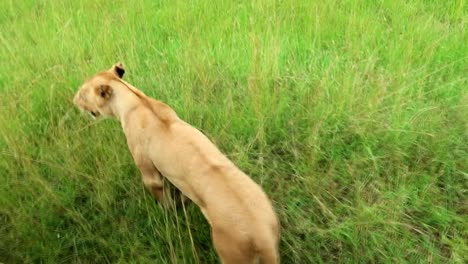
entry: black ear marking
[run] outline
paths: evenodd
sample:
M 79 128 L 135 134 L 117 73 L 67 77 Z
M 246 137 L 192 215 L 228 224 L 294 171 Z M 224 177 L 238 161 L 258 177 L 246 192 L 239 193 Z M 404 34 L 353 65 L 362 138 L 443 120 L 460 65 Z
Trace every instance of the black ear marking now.
M 122 63 L 120 62 L 118 62 L 118 63 L 114 65 L 114 70 L 116 74 L 119 78 L 122 78 L 125 72 L 125 69 Z

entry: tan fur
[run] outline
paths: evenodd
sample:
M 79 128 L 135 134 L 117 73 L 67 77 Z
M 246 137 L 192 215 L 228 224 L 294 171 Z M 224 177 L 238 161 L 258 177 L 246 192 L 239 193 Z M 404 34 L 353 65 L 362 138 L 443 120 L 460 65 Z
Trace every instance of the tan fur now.
M 266 195 L 256 183 L 239 169 L 204 135 L 198 130 L 180 119 L 170 107 L 163 103 L 147 96 L 136 88 L 121 79 L 125 71 L 119 62 L 109 70 L 98 73 L 83 84 L 74 98 L 74 103 L 82 110 L 92 112 L 94 116 L 106 115 L 115 117 L 121 122 L 129 148 L 136 163 L 141 172 L 144 185 L 163 206 L 168 203 L 164 195 L 163 176 L 167 179 L 185 195 L 198 205 L 211 226 L 214 245 L 223 263 L 227 264 L 254 263 L 258 257 L 264 263 L 279 263 L 278 249 L 279 229 L 278 221 L 271 204 Z

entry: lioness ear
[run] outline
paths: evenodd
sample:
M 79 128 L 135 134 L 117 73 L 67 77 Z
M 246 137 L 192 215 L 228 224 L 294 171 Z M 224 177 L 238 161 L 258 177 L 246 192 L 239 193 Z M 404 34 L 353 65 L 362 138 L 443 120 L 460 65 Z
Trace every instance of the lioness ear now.
M 95 91 L 97 95 L 105 99 L 109 99 L 111 97 L 112 93 L 112 88 L 108 85 L 101 85 L 97 87 Z
M 116 63 L 113 67 L 113 69 L 116 75 L 120 78 L 122 78 L 125 72 L 125 70 L 124 65 L 120 62 Z

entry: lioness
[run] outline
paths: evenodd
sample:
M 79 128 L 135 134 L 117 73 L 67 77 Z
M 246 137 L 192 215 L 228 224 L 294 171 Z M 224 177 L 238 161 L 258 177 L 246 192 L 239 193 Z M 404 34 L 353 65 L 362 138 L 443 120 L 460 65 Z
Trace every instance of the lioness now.
M 265 263 L 279 263 L 278 247 L 279 233 L 278 221 L 269 199 L 259 186 L 238 168 L 201 132 L 179 118 L 168 105 L 147 96 L 130 84 L 122 80 L 125 70 L 121 63 L 117 63 L 108 70 L 100 72 L 86 81 L 80 88 L 74 98 L 74 102 L 80 109 L 90 113 L 93 117 L 110 116 L 117 118 L 121 123 L 132 155 L 142 175 L 143 183 L 156 199 L 163 205 L 168 202 L 164 199 L 163 176 L 167 179 L 192 201 L 198 205 L 211 226 L 213 243 L 223 264 L 231 264 L 253 263 L 258 259 Z

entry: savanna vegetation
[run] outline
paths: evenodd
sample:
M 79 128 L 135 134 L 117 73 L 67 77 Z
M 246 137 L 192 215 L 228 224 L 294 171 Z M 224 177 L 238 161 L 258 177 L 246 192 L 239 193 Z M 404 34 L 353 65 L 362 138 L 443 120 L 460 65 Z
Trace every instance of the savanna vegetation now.
M 468 257 L 467 241 L 468 113 L 466 2 L 462 0 L 322 1 L 295 0 L 273 1 L 93 1 L 24 1 L 2 0 L 0 8 L 0 263 L 218 263 L 211 243 L 209 226 L 198 209 L 192 205 L 167 212 L 161 209 L 144 188 L 118 122 L 108 119 L 93 121 L 79 112 L 71 103 L 74 93 L 86 78 L 118 61 L 123 61 L 127 69 L 125 79 L 149 95 L 171 105 L 182 118 L 203 131 L 243 170 L 262 186 L 273 202 L 282 226 L 280 249 L 282 263 L 464 263 Z

